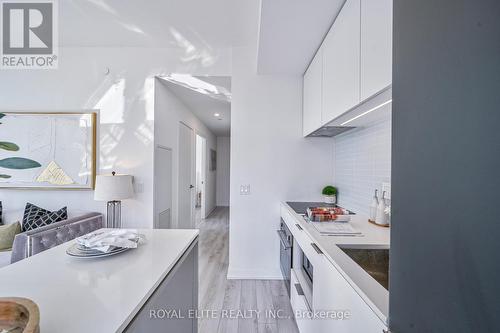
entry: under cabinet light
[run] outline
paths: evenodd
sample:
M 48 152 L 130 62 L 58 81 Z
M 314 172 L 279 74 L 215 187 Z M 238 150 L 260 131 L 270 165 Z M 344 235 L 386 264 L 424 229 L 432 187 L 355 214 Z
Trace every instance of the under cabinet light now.
M 340 124 L 343 126 L 361 117 L 386 105 L 392 102 L 392 99 L 389 100 L 373 108 L 366 111 L 361 114 L 354 117 Z

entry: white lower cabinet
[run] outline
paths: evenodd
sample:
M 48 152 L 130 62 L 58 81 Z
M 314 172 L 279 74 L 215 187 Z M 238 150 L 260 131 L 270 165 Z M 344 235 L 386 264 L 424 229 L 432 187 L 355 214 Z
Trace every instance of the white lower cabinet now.
M 314 267 L 313 307 L 316 312 L 323 313 L 329 319 L 319 319 L 320 327 L 318 332 L 361 333 L 381 333 L 387 328 L 384 324 L 343 277 L 330 261 L 326 257 L 322 257 L 323 261 L 318 265 Z
M 291 277 L 291 294 L 290 299 L 300 333 L 381 333 L 387 329 L 382 321 L 328 259 L 295 220 L 286 208 L 281 208 L 281 216 L 287 224 L 294 237 L 293 259 Z M 312 298 L 309 303 L 305 295 L 308 293 L 302 269 L 302 252 L 307 257 L 313 266 L 313 275 Z
M 291 277 L 291 286 L 290 299 L 296 322 L 299 329 L 300 333 L 316 332 L 315 323 L 310 319 L 311 311 L 307 303 L 305 296 L 301 290 L 300 284 L 295 273 L 292 268 Z

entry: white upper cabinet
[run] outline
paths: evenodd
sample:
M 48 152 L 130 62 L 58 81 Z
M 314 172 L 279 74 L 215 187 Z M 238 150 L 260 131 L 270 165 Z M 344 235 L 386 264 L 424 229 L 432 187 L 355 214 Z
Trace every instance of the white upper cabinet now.
M 392 4 L 393 0 L 361 0 L 361 100 L 365 100 L 388 86 L 392 83 L 392 28 L 393 24 L 392 15 L 393 8 Z
M 305 137 L 333 120 L 340 121 L 345 117 L 349 118 L 353 114 L 357 114 L 365 106 L 374 101 L 373 97 L 392 84 L 392 0 L 347 0 L 336 19 L 304 76 L 303 99 L 303 133 Z M 362 123 L 364 118 L 360 118 L 358 122 Z M 342 118 L 338 117 L 349 111 Z
M 324 41 L 323 48 L 323 102 L 322 117 L 323 123 L 330 121 L 357 105 L 360 101 L 360 0 L 347 0 Z
M 321 112 L 322 108 L 322 74 L 323 70 L 322 55 L 322 48 L 320 48 L 311 63 L 304 76 L 303 85 L 303 135 L 305 136 L 322 126 Z

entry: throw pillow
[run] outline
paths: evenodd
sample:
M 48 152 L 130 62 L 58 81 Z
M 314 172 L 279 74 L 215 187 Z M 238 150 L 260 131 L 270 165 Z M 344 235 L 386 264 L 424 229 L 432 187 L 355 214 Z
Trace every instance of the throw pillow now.
M 29 225 L 35 220 L 46 214 L 50 213 L 50 211 L 46 210 L 28 202 L 25 207 L 25 208 L 23 216 L 22 227 L 23 231 L 29 230 L 27 228 L 28 224 Z
M 2 216 L 2 203 L 0 200 L 0 225 L 3 225 Z
M 30 203 L 27 203 L 24 214 L 22 227 L 23 231 L 27 231 L 31 230 L 57 222 L 67 219 L 67 207 L 64 207 L 57 211 L 53 212 L 47 210 L 39 207 Z
M 2 250 L 6 250 L 12 248 L 15 236 L 21 232 L 21 225 L 18 221 L 16 223 L 5 225 L 0 226 L 0 251 Z

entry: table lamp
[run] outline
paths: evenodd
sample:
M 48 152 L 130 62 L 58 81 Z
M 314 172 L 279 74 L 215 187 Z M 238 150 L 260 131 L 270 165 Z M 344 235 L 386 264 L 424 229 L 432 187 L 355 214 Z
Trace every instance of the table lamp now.
M 98 175 L 96 178 L 95 190 L 94 195 L 94 200 L 99 201 L 107 201 L 107 228 L 121 228 L 121 200 L 133 197 L 132 175 L 120 175 L 113 171 L 111 175 Z

